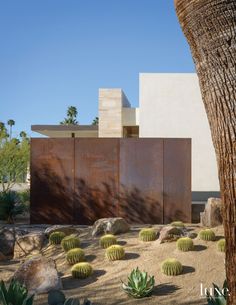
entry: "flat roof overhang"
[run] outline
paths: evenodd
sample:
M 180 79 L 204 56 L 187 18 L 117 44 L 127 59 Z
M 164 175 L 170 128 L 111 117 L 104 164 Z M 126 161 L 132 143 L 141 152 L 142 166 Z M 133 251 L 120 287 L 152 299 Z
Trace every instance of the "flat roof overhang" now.
M 93 137 L 97 138 L 98 136 L 98 126 L 96 125 L 31 125 L 31 130 L 45 136 L 52 137 L 73 137 L 71 136 L 78 137 Z

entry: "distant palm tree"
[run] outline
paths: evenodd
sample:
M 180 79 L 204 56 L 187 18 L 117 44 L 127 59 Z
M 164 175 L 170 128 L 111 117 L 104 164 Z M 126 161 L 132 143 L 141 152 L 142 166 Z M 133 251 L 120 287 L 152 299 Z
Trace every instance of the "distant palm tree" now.
M 26 132 L 25 131 L 21 131 L 20 134 L 21 139 L 22 138 L 26 138 L 27 136 Z
M 70 106 L 69 108 L 68 106 L 67 113 L 67 117 L 61 122 L 59 123 L 62 125 L 77 125 L 79 124 L 77 120 L 77 118 L 78 112 L 76 107 L 74 106 Z
M 97 117 L 95 117 L 92 123 L 92 125 L 98 125 L 99 123 L 99 118 Z
M 16 125 L 15 124 L 15 121 L 13 119 L 9 119 L 7 123 L 10 127 L 10 140 L 12 137 L 12 126 Z

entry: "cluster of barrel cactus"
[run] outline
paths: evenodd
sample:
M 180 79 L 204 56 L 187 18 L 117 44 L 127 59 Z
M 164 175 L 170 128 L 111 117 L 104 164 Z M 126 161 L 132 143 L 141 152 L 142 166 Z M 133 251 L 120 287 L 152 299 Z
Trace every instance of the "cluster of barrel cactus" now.
M 61 244 L 61 246 L 65 252 L 67 262 L 71 265 L 73 265 L 71 271 L 73 277 L 76 278 L 85 278 L 91 275 L 93 271 L 92 267 L 89 263 L 85 262 L 85 255 L 84 251 L 80 248 L 80 239 L 75 235 L 74 234 L 66 236 L 63 232 L 54 232 L 50 234 L 49 239 L 50 243 L 54 245 L 57 244 Z M 53 297 L 54 299 L 55 295 L 59 297 L 60 293 L 56 293 Z M 71 304 L 75 304 L 76 305 L 78 303 L 66 303 L 67 305 Z M 62 302 L 57 303 L 61 305 Z
M 140 240 L 144 241 L 145 242 L 153 241 L 155 240 L 157 235 L 155 230 L 152 228 L 146 228 L 142 229 L 139 233 L 139 236 Z

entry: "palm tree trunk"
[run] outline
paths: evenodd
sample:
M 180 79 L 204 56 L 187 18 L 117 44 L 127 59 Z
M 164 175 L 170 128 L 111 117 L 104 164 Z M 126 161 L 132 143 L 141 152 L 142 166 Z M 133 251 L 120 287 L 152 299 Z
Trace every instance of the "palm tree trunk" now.
M 228 304 L 232 305 L 236 305 L 236 0 L 175 0 L 176 10 L 183 31 L 189 43 L 199 79 L 201 91 L 211 130 L 212 137 L 217 157 L 218 169 L 222 200 L 224 205 L 223 212 L 223 219 L 226 241 L 226 266 L 227 280 L 230 293 Z

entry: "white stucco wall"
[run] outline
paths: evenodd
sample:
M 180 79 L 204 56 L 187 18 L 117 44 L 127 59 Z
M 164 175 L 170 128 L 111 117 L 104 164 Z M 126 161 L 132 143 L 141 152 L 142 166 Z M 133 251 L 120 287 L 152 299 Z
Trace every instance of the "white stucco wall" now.
M 211 138 L 209 125 L 207 119 L 199 88 L 198 79 L 196 74 L 163 74 L 145 73 L 140 75 L 140 119 L 140 137 L 175 137 L 192 138 L 192 191 L 219 191 L 219 186 L 217 172 L 216 158 Z

